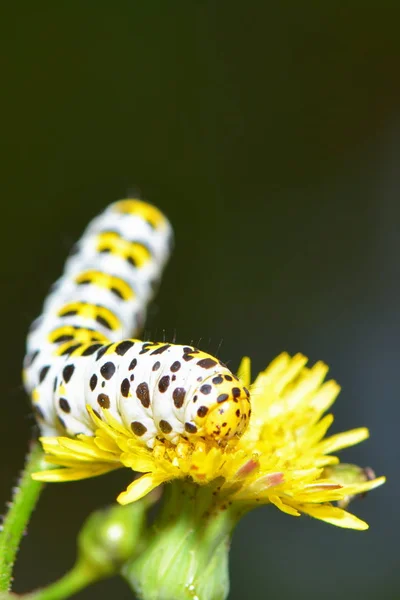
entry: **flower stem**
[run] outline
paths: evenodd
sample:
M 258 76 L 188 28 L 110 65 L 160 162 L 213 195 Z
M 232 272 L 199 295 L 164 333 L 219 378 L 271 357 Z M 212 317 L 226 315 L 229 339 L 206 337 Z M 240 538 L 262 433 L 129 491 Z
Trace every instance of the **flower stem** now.
M 38 442 L 34 442 L 27 457 L 24 469 L 21 475 L 17 486 L 14 490 L 13 497 L 3 521 L 2 529 L 0 533 L 0 591 L 9 591 L 11 584 L 13 567 L 19 547 L 21 539 L 24 533 L 41 491 L 43 484 L 32 479 L 30 474 L 43 468 L 42 462 L 43 458 L 43 452 Z
M 98 579 L 97 575 L 93 570 L 86 568 L 86 565 L 78 562 L 73 568 L 60 579 L 53 583 L 43 588 L 31 593 L 20 596 L 21 600 L 62 600 L 70 597 L 86 587 Z

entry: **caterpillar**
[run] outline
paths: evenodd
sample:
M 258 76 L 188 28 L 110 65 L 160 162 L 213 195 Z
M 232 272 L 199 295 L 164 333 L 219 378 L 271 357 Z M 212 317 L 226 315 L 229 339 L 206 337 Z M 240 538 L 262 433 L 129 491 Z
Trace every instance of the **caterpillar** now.
M 24 386 L 31 396 L 34 413 L 43 436 L 76 436 L 80 434 L 94 435 L 95 426 L 87 409 L 89 405 L 100 419 L 105 408 L 114 418 L 147 446 L 152 448 L 157 438 L 176 445 L 182 436 L 188 439 L 202 437 L 213 439 L 220 444 L 242 434 L 246 427 L 251 411 L 248 391 L 231 371 L 218 359 L 192 346 L 135 339 L 142 329 L 147 305 L 153 296 L 171 251 L 173 234 L 169 221 L 157 208 L 141 200 L 127 199 L 113 203 L 91 222 L 66 262 L 64 274 L 53 286 L 44 304 L 42 315 L 33 322 L 28 333 L 23 373 Z

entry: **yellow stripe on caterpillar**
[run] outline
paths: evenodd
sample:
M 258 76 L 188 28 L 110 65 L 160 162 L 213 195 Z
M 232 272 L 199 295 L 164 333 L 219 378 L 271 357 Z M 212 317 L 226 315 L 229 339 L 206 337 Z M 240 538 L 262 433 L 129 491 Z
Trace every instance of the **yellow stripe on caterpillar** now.
M 139 268 L 149 261 L 151 255 L 149 249 L 141 243 L 137 242 L 131 242 L 125 239 L 116 232 L 110 231 L 100 233 L 97 237 L 97 243 L 96 248 L 99 253 L 111 253 L 124 259 L 132 265 Z
M 164 216 L 156 207 L 152 205 L 137 199 L 125 199 L 114 204 L 114 210 L 119 213 L 126 214 L 136 215 L 140 216 L 152 226 L 152 227 L 157 228 L 166 221 Z
M 135 294 L 130 286 L 127 282 L 120 278 L 107 273 L 95 270 L 89 270 L 83 272 L 76 276 L 75 281 L 78 285 L 84 285 L 89 284 L 108 289 L 115 295 L 121 299 L 126 300 L 134 299 Z
M 103 306 L 82 302 L 72 302 L 62 307 L 58 313 L 57 313 L 59 317 L 67 317 L 78 316 L 95 321 L 100 325 L 107 329 L 115 331 L 121 327 L 120 321 L 114 313 L 109 309 Z
M 48 335 L 48 341 L 52 344 L 62 344 L 68 342 L 74 341 L 74 343 L 79 342 L 85 343 L 97 341 L 100 342 L 107 342 L 108 338 L 102 333 L 94 329 L 70 325 L 65 325 L 52 330 Z

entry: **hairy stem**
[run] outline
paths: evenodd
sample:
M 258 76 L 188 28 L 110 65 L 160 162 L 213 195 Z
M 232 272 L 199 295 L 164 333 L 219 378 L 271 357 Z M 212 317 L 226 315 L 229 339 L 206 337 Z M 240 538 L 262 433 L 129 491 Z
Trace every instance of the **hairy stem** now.
M 43 484 L 32 479 L 30 474 L 42 468 L 43 452 L 38 442 L 34 442 L 26 459 L 26 463 L 19 480 L 17 486 L 14 490 L 12 499 L 3 521 L 2 529 L 0 533 L 0 591 L 8 591 L 11 586 L 13 567 L 19 547 L 21 539 L 24 533 L 41 491 Z

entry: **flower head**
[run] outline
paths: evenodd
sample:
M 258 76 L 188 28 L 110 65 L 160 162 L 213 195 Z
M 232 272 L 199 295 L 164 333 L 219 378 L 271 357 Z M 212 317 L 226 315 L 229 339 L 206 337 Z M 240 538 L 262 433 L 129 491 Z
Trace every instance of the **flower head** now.
M 331 502 L 344 503 L 345 499 L 377 487 L 385 481 L 384 477 L 369 480 L 341 481 L 334 477 L 334 470 L 327 469 L 338 464 L 340 460 L 332 453 L 365 440 L 369 434 L 365 427 L 330 436 L 324 437 L 333 421 L 332 414 L 326 414 L 341 389 L 333 380 L 324 382 L 328 368 L 320 361 L 311 368 L 306 367 L 307 359 L 299 354 L 292 357 L 283 352 L 250 384 L 250 359 L 242 359 L 238 374 L 244 385 L 250 388 L 252 412 L 248 427 L 242 436 L 230 440 L 223 446 L 211 439 L 200 439 L 194 442 L 182 438 L 175 446 L 165 440 L 158 440 L 152 449 L 145 446 L 131 432 L 116 421 L 105 408 L 102 420 L 88 407 L 89 414 L 97 427 L 94 437 L 80 435 L 75 439 L 63 437 L 40 438 L 48 461 L 62 467 L 36 473 L 33 478 L 45 481 L 63 481 L 80 479 L 98 475 L 125 465 L 140 474 L 117 499 L 120 503 L 125 504 L 138 500 L 160 484 L 179 479 L 189 479 L 200 486 L 212 485 L 216 505 L 222 506 L 232 503 L 243 506 L 244 511 L 258 504 L 273 504 L 282 511 L 294 516 L 305 514 L 338 526 L 356 529 L 366 529 L 369 525 Z

